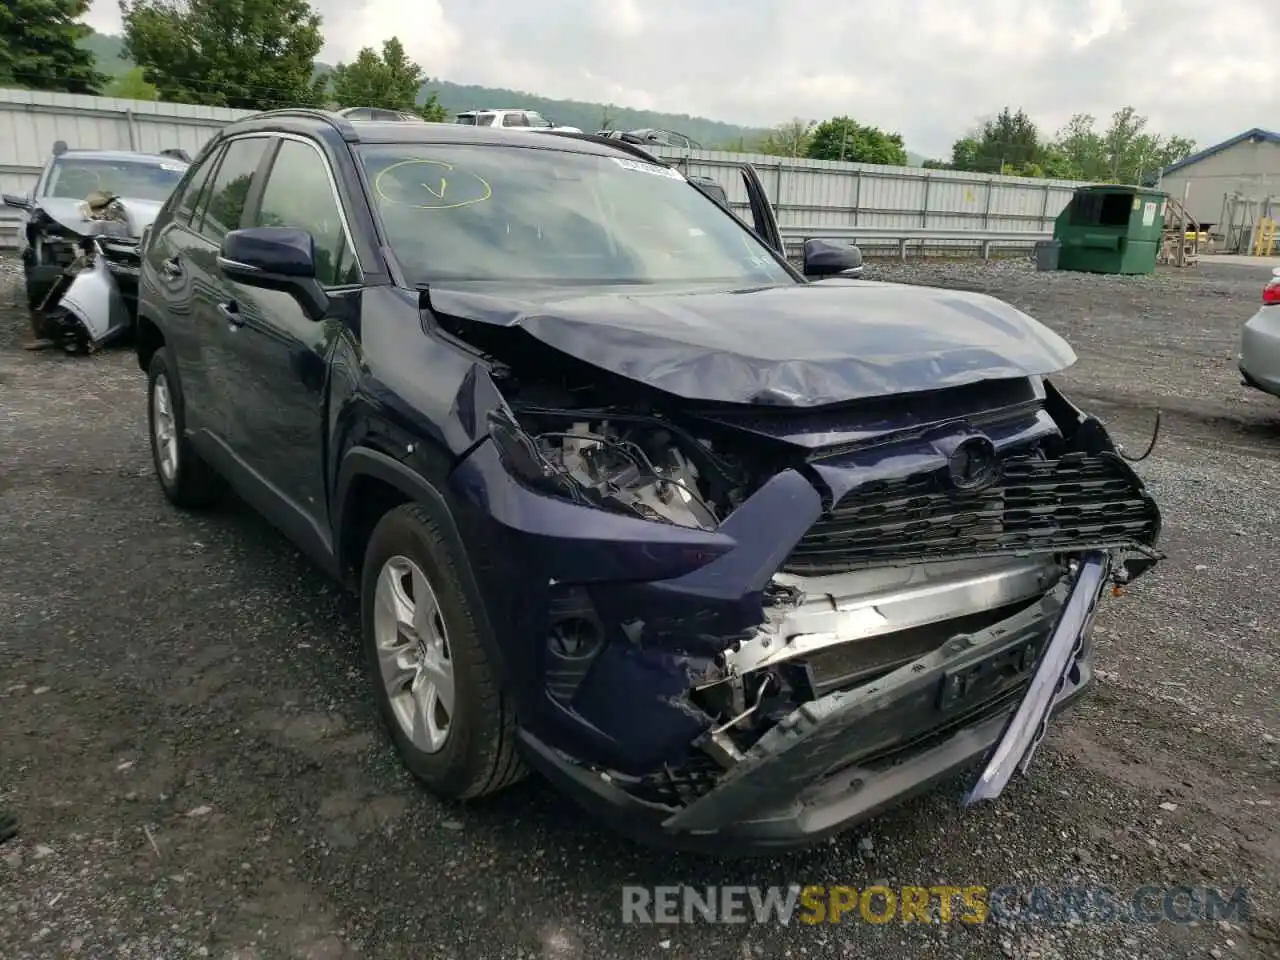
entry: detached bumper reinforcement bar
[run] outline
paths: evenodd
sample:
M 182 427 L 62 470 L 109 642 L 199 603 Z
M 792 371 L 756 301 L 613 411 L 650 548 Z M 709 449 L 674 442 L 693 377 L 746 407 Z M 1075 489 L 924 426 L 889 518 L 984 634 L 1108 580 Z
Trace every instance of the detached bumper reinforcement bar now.
M 1050 713 L 1063 679 L 1070 669 L 1091 626 L 1098 607 L 1103 587 L 1110 572 L 1110 559 L 1107 553 L 1091 552 L 1081 560 L 1072 589 L 1023 699 L 994 749 L 986 766 L 964 801 L 965 806 L 999 797 L 1018 767 L 1025 772 L 1046 731 Z

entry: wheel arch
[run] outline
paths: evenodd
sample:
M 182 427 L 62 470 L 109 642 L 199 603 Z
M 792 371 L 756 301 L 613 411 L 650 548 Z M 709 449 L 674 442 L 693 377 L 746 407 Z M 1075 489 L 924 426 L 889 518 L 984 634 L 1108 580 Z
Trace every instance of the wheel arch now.
M 143 372 L 147 372 L 151 361 L 156 352 L 164 347 L 166 343 L 164 334 L 159 325 L 144 314 L 139 312 L 136 323 L 135 334 L 135 351 L 139 367 Z
M 335 487 L 334 543 L 337 568 L 347 582 L 358 589 L 364 552 L 374 528 L 386 512 L 406 503 L 413 503 L 428 511 L 455 557 L 466 600 L 476 621 L 487 656 L 501 682 L 508 681 L 507 665 L 489 617 L 482 590 L 460 530 L 446 497 L 435 484 L 407 465 L 387 454 L 367 446 L 355 446 L 346 453 L 341 462 Z

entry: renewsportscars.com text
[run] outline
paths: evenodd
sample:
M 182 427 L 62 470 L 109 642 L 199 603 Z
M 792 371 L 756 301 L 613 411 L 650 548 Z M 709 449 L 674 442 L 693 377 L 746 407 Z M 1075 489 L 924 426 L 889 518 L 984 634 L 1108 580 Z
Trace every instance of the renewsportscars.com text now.
M 1247 921 L 1250 917 L 1248 890 L 1238 887 L 1228 892 L 1209 887 L 1145 886 L 1123 892 L 1103 885 L 1068 886 L 990 887 L 982 885 L 880 886 L 859 887 L 792 884 L 788 886 L 725 886 L 701 888 L 683 885 L 650 887 L 630 886 L 622 888 L 622 919 L 624 923 L 654 924 L 727 923 L 783 924 L 882 923 L 952 923 L 979 924 L 992 920 L 1049 923 L 1184 923 L 1221 920 Z

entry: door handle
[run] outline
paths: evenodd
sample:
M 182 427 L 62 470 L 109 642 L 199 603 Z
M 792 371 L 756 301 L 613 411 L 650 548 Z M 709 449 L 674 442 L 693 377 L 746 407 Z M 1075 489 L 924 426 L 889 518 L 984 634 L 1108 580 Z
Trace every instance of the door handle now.
M 176 279 L 182 276 L 183 272 L 180 259 L 175 256 L 162 261 L 160 269 L 163 276 L 169 279 Z
M 218 304 L 218 309 L 225 320 L 235 328 L 243 327 L 245 323 L 245 318 L 240 312 L 237 304 L 233 301 L 223 302 Z

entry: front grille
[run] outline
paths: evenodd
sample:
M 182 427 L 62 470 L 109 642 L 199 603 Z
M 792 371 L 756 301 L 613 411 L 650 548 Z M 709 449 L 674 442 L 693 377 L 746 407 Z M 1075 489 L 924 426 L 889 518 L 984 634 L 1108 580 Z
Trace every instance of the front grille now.
M 1154 542 L 1159 517 L 1153 502 L 1142 492 L 1121 460 L 1114 455 L 1073 453 L 1056 460 L 1017 456 L 1006 460 L 1000 483 L 977 493 L 958 492 L 947 487 L 943 471 L 869 483 L 848 494 L 823 518 L 813 525 L 789 556 L 782 570 L 793 574 L 818 575 L 869 567 L 1014 554 L 1056 553 Z
M 66 268 L 70 266 L 80 254 L 80 250 L 75 242 L 61 237 L 45 237 L 40 240 L 39 264 Z

